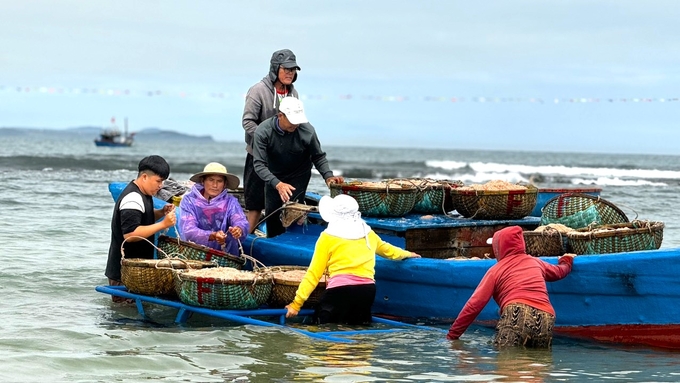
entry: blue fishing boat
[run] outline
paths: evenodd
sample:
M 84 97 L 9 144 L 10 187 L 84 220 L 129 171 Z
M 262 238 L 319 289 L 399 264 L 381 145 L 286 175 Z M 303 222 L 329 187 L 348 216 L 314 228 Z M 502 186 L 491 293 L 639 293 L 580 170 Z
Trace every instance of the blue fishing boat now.
M 548 290 L 557 315 L 555 331 L 562 334 L 600 341 L 676 349 L 680 348 L 680 248 L 623 252 L 612 254 L 584 255 L 575 258 L 572 273 L 560 281 L 548 283 Z M 497 229 L 511 225 L 518 225 L 528 230 L 535 228 L 540 224 L 540 218 L 531 216 L 508 220 L 478 220 L 440 215 L 409 215 L 396 218 L 377 218 L 365 217 L 366 222 L 385 240 L 395 245 L 420 253 L 426 257 L 398 262 L 377 258 L 375 271 L 377 293 L 373 313 L 395 318 L 425 318 L 436 321 L 449 322 L 455 318 L 486 272 L 497 261 L 483 258 L 483 254 L 492 252 L 486 241 Z M 308 212 L 304 225 L 291 224 L 283 235 L 272 238 L 249 235 L 243 244 L 246 253 L 267 265 L 308 265 L 312 257 L 315 243 L 325 224 L 317 212 Z M 492 299 L 477 319 L 480 324 L 493 325 L 498 318 L 498 307 Z M 115 200 L 124 187 L 125 183 L 111 183 L 109 188 Z M 548 262 L 557 264 L 557 257 L 543 257 Z M 318 195 L 308 194 L 310 200 L 318 199 Z M 157 208 L 166 203 L 156 199 Z M 444 260 L 441 254 L 455 255 Z
M 109 128 L 102 131 L 99 138 L 94 140 L 96 146 L 101 147 L 129 147 L 133 145 L 135 133 L 128 133 L 127 117 L 124 121 L 124 132 L 121 132 L 115 124 L 115 118 L 111 118 L 112 126 Z

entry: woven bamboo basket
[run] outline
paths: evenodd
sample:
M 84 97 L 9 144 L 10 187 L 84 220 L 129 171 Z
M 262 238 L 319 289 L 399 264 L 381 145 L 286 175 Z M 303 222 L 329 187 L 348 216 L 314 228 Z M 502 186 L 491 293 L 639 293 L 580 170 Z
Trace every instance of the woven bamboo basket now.
M 553 230 L 537 231 L 524 231 L 523 233 L 527 254 L 537 257 L 542 256 L 562 256 L 566 251 L 567 236 L 560 233 L 559 231 L 552 229 Z
M 577 254 L 604 254 L 658 249 L 661 245 L 663 238 L 664 223 L 660 222 L 637 220 L 628 223 L 614 224 L 583 228 L 567 234 L 569 242 L 573 252 Z
M 359 206 L 359 210 L 364 216 L 389 217 L 398 217 L 403 216 L 411 211 L 416 201 L 416 197 L 418 190 L 412 183 L 403 181 L 390 180 L 380 182 L 360 181 L 353 181 L 348 183 L 338 184 L 333 184 L 329 185 L 331 197 L 334 197 L 340 194 L 346 194 L 351 196 L 357 200 Z
M 243 271 L 225 267 L 211 269 L 210 274 L 218 277 L 209 276 L 202 270 L 192 270 L 178 273 L 181 283 L 179 298 L 185 304 L 215 309 L 254 309 L 266 303 L 272 291 L 273 281 L 270 273 Z
M 222 267 L 230 267 L 238 269 L 242 269 L 246 261 L 244 258 L 226 253 L 222 251 L 214 249 L 188 241 L 184 241 L 161 234 L 158 238 L 158 248 L 169 255 L 178 255 L 187 259 L 193 260 L 213 262 Z
M 293 302 L 298 288 L 306 272 L 307 267 L 301 266 L 274 266 L 269 268 L 272 273 L 274 283 L 271 294 L 269 298 L 268 305 L 272 307 L 282 307 Z M 324 275 L 306 301 L 303 307 L 310 308 L 317 304 L 320 300 L 326 288 L 326 276 Z
M 174 292 L 173 270 L 196 269 L 215 267 L 215 263 L 203 261 L 175 259 L 143 259 L 137 258 L 127 259 L 122 257 L 121 280 L 128 290 L 133 293 L 148 295 L 165 295 Z
M 413 179 L 414 184 L 418 189 L 416 196 L 416 201 L 411 212 L 423 214 L 445 214 L 454 209 L 451 197 L 450 190 L 460 187 L 464 185 L 462 181 L 437 180 L 423 179 Z
M 294 223 L 294 222 L 298 222 L 303 219 L 311 212 L 318 212 L 318 207 L 294 202 L 285 205 L 283 210 L 281 214 L 281 221 L 284 227 L 288 227 Z
M 533 209 L 536 204 L 538 189 L 532 185 L 528 184 L 524 190 L 462 190 L 458 188 L 450 191 L 454 208 L 464 217 L 468 218 L 492 220 L 515 219 L 519 219 L 528 215 Z
M 551 199 L 546 203 L 542 210 L 541 221 L 541 225 L 545 225 L 551 223 L 559 223 L 575 229 L 579 229 L 594 226 L 624 223 L 630 222 L 625 213 L 612 203 L 599 197 L 580 193 L 565 193 Z

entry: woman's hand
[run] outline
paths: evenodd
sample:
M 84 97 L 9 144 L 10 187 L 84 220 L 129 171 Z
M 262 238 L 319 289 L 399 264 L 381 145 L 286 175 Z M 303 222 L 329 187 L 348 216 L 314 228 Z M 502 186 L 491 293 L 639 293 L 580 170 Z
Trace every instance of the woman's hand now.
M 217 241 L 219 245 L 224 245 L 226 240 L 226 233 L 220 230 L 221 231 L 216 232 L 215 235 L 215 241 Z
M 409 258 L 421 258 L 421 255 L 418 254 L 414 252 L 411 252 L 411 256 L 410 254 Z
M 290 318 L 294 317 L 298 315 L 299 311 L 292 308 L 290 304 L 288 305 L 286 305 L 285 308 L 287 309 L 286 318 Z
M 236 226 L 237 227 L 229 227 L 228 230 L 229 234 L 230 234 L 236 239 L 238 239 L 242 237 L 243 233 L 240 227 Z

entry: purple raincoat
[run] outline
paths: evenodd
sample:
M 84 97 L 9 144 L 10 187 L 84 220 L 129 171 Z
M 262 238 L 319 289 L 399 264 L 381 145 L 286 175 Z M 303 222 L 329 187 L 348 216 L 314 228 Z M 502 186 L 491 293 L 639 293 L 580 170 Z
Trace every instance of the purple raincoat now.
M 240 255 L 238 241 L 229 234 L 227 228 L 235 226 L 240 227 L 243 233 L 242 241 L 249 231 L 249 225 L 243 210 L 239 203 L 237 198 L 229 194 L 226 189 L 209 202 L 202 196 L 203 185 L 197 183 L 192 188 L 182 199 L 180 205 L 180 239 L 189 241 L 215 249 L 223 250 L 217 241 L 208 241 L 210 234 L 221 230 L 227 234 L 225 246 L 226 252 L 233 255 Z

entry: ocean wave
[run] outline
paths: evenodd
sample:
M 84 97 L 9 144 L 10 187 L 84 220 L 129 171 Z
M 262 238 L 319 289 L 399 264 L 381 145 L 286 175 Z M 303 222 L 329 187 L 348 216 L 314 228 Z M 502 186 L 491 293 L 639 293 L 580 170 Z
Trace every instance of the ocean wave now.
M 610 177 L 626 179 L 680 179 L 680 171 L 649 169 L 631 168 L 627 166 L 623 167 L 576 167 L 560 165 L 556 166 L 552 165 L 538 165 L 506 164 L 490 162 L 472 162 L 468 164 L 463 162 L 455 161 L 426 161 L 427 166 L 449 170 L 455 170 L 462 169 L 468 166 L 478 174 L 523 174 L 527 175 L 538 174 L 545 176 L 561 176 L 574 177 L 578 176 L 589 177 Z
M 664 186 L 668 186 L 668 184 L 664 182 L 655 182 L 647 180 L 642 180 L 638 179 L 634 180 L 625 180 L 617 177 L 613 178 L 604 177 L 600 177 L 595 180 L 589 179 L 574 178 L 570 181 L 576 185 L 587 185 L 610 186 L 658 186 L 662 187 Z

